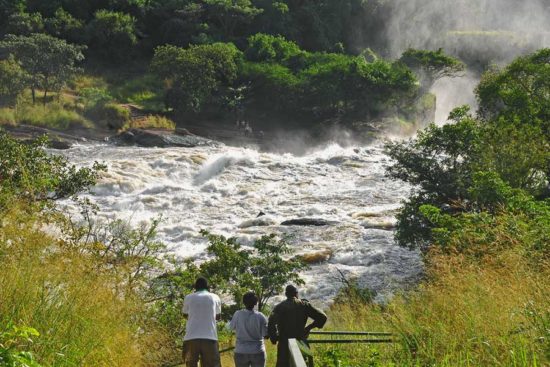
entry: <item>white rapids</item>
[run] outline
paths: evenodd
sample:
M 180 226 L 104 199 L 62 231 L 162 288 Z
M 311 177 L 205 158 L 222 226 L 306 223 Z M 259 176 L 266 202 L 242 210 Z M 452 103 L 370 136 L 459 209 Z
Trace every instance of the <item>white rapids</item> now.
M 275 233 L 292 235 L 291 243 L 297 254 L 321 253 L 325 261 L 311 266 L 303 275 L 306 285 L 301 288 L 301 296 L 328 303 L 341 285 L 337 269 L 383 295 L 412 283 L 417 279 L 421 271 L 421 261 L 418 253 L 397 246 L 393 239 L 394 214 L 411 190 L 407 185 L 384 177 L 385 167 L 390 159 L 383 154 L 381 145 L 343 148 L 337 145 L 330 145 L 300 157 L 289 154 L 262 153 L 252 149 L 225 146 L 186 148 L 153 148 L 119 147 L 108 145 L 78 145 L 64 152 L 76 165 L 88 165 L 95 161 L 105 163 L 109 170 L 93 189 L 90 196 L 100 207 L 99 215 L 106 218 L 116 217 L 130 220 L 134 223 L 155 218 L 161 215 L 163 219 L 158 229 L 159 239 L 167 243 L 172 251 L 182 257 L 204 259 L 206 243 L 199 233 L 202 228 L 214 233 L 237 237 L 243 245 L 249 246 L 261 234 Z M 326 226 L 281 226 L 280 222 L 297 218 L 318 218 L 336 223 Z M 260 211 L 267 215 L 256 218 Z

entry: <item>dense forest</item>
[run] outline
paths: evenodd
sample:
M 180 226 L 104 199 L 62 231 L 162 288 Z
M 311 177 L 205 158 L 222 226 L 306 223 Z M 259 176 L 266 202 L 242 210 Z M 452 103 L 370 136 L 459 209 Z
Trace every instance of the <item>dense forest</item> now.
M 12 137 L 8 129 L 23 125 L 39 125 L 53 130 L 97 129 L 116 133 L 132 128 L 158 128 L 172 130 L 192 124 L 235 125 L 235 121 L 246 120 L 257 130 L 300 128 L 320 133 L 329 127 L 345 128 L 364 138 L 391 128 L 417 133 L 410 139 L 385 143 L 388 179 L 406 181 L 413 190 L 397 214 L 396 243 L 419 253 L 425 270 L 419 283 L 383 303 L 375 302 L 368 286 L 347 278 L 327 313 L 333 330 L 382 330 L 394 333 L 396 342 L 390 345 L 324 346 L 314 349 L 319 366 L 546 366 L 550 361 L 550 55 L 547 33 L 514 33 L 530 15 L 529 32 L 542 28 L 550 7 L 535 0 L 517 8 L 515 0 L 464 1 L 455 14 L 437 17 L 417 1 L 353 0 L 314 1 L 306 0 L 0 0 L 0 326 L 0 366 L 176 366 L 181 360 L 182 302 L 197 274 L 206 275 L 225 298 L 224 321 L 240 306 L 243 293 L 252 288 L 261 296 L 260 307 L 268 314 L 272 297 L 281 292 L 287 281 L 304 284 L 299 272 L 309 267 L 284 239 L 274 235 L 262 236 L 246 246 L 234 239 L 203 231 L 208 260 L 198 263 L 176 257 L 155 234 L 162 217 L 135 227 L 120 219 L 98 217 L 98 206 L 85 195 L 106 172 L 106 165 L 90 162 L 89 167 L 76 167 L 67 158 L 50 153 L 48 137 L 25 142 Z M 446 125 L 433 125 L 435 100 L 430 88 L 441 78 L 460 76 L 467 72 L 480 76 L 474 91 L 478 106 L 455 106 Z M 79 209 L 79 216 L 68 216 L 59 200 L 72 200 Z M 506 19 L 479 15 L 496 6 L 511 15 Z M 220 344 L 230 345 L 232 338 L 220 323 Z M 452 1 L 438 1 L 435 8 L 453 7 Z M 137 121 L 131 117 L 136 110 L 146 118 Z M 268 360 L 275 361 L 272 348 Z
M 367 134 L 378 127 L 420 125 L 433 120 L 434 98 L 429 92 L 431 86 L 438 78 L 460 74 L 465 65 L 441 51 L 418 51 L 411 49 L 396 59 L 385 59 L 383 15 L 391 10 L 381 2 L 345 1 L 325 2 L 217 1 L 105 1 L 73 2 L 7 1 L 3 3 L 0 27 L 3 80 L 0 92 L 4 107 L 1 113 L 5 122 L 34 124 L 62 128 L 77 125 L 107 127 L 117 130 L 129 122 L 128 103 L 158 117 L 150 119 L 150 126 L 173 126 L 161 117 L 167 117 L 182 125 L 210 120 L 221 123 L 244 119 L 264 130 L 293 127 L 318 128 L 334 123 L 353 127 L 358 134 Z M 33 108 L 38 98 L 44 103 L 53 102 L 46 111 Z M 364 36 L 359 44 L 355 38 L 357 33 Z M 29 89 L 32 96 L 24 97 Z

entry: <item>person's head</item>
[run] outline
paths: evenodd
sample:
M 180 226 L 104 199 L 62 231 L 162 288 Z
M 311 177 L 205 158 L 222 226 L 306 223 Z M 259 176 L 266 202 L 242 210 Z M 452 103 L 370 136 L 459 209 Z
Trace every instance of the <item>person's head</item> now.
M 298 291 L 296 287 L 292 285 L 287 285 L 286 289 L 285 290 L 285 294 L 287 298 L 291 298 L 298 297 Z
M 245 305 L 246 309 L 251 310 L 255 307 L 258 302 L 258 298 L 254 292 L 252 291 L 246 292 L 243 296 L 242 300 L 244 305 Z
M 197 278 L 194 286 L 195 290 L 207 290 L 208 288 L 208 284 L 207 280 L 203 277 L 198 277 L 200 278 Z

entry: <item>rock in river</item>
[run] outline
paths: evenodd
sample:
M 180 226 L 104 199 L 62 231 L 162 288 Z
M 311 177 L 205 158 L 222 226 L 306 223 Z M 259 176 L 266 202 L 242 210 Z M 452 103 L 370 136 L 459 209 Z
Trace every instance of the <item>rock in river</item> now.
M 307 226 L 322 226 L 335 224 L 338 222 L 333 221 L 329 221 L 324 219 L 316 218 L 296 218 L 298 219 L 293 219 L 282 222 L 281 225 L 290 226 L 290 225 Z
M 129 129 L 112 138 L 115 144 L 124 145 L 135 145 L 145 147 L 192 147 L 210 145 L 216 144 L 211 140 L 194 135 L 179 135 L 168 131 L 135 129 Z

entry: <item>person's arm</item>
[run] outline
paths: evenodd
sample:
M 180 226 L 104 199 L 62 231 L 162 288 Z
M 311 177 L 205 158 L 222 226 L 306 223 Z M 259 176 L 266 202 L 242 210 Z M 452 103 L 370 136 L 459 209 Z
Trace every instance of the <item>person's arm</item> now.
M 236 330 L 236 326 L 238 322 L 238 311 L 236 311 L 230 321 L 227 325 L 229 330 L 234 331 Z
M 327 317 L 325 313 L 319 309 L 315 307 L 308 302 L 306 302 L 306 314 L 309 318 L 313 319 L 313 322 L 305 328 L 304 332 L 306 339 L 313 328 L 322 328 L 325 324 L 327 320 Z
M 278 323 L 277 316 L 276 308 L 275 308 L 269 318 L 268 323 L 268 336 L 272 343 L 272 344 L 276 344 L 278 340 L 277 323 Z
M 183 316 L 186 320 L 188 318 L 189 310 L 189 298 L 186 296 L 184 299 L 182 310 Z
M 264 339 L 268 339 L 269 338 L 268 327 L 268 320 L 264 314 L 262 313 L 260 313 L 261 317 L 261 334 Z
M 220 321 L 221 319 L 221 302 L 220 298 L 216 296 L 217 297 L 216 302 L 215 309 L 216 307 L 215 313 L 216 311 L 216 315 L 215 317 L 216 321 Z

